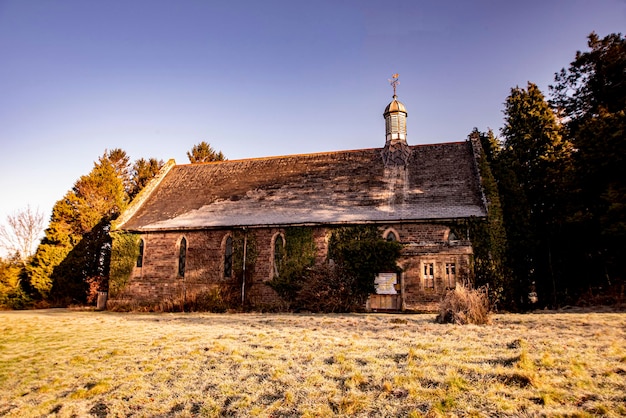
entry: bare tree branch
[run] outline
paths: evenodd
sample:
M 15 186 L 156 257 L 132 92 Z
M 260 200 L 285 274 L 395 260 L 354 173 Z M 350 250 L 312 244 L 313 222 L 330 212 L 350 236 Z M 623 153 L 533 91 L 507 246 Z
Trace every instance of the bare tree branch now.
M 43 214 L 38 210 L 33 210 L 29 205 L 26 208 L 6 217 L 6 224 L 0 225 L 0 248 L 6 250 L 10 256 L 16 256 L 23 264 L 34 252 L 40 236 L 43 230 L 44 220 Z

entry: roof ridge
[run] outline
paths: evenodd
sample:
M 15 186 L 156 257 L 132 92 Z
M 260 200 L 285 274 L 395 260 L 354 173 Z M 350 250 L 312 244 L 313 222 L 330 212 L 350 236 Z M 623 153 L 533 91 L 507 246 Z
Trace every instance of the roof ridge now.
M 373 148 L 368 148 L 345 150 L 325 151 L 306 153 L 286 154 L 269 156 L 257 157 L 241 158 L 230 160 L 217 161 L 193 163 L 177 164 L 177 167 L 191 166 L 214 165 L 233 162 L 252 161 L 274 160 L 275 159 L 301 157 L 311 157 L 335 154 L 347 154 L 351 153 L 353 154 L 361 152 L 370 151 L 383 150 L 383 147 L 371 147 Z M 421 144 L 409 145 L 409 148 L 416 148 L 431 147 L 445 145 L 465 144 L 465 141 L 452 141 L 450 142 L 445 142 L 430 144 Z

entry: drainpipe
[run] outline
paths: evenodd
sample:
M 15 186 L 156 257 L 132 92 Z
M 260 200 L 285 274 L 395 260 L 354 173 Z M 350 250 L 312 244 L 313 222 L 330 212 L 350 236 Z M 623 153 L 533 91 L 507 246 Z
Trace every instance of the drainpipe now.
M 246 267 L 247 245 L 247 230 L 244 226 L 243 230 L 244 232 L 243 258 L 243 262 L 242 283 L 242 294 L 241 292 L 242 297 L 241 304 L 242 302 L 242 307 L 244 306 L 245 296 L 246 271 Z

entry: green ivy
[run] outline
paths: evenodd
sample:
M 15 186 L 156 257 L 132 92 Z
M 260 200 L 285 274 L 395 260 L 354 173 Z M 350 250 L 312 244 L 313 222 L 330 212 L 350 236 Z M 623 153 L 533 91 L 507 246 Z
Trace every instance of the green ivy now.
M 129 281 L 132 270 L 136 265 L 139 252 L 140 234 L 118 231 L 111 232 L 112 243 L 110 267 L 109 280 L 109 291 L 111 297 L 115 297 L 121 294 L 127 285 Z
M 377 274 L 381 272 L 399 272 L 397 261 L 401 254 L 402 247 L 400 243 L 383 239 L 379 227 L 367 225 L 341 227 L 333 231 L 329 241 L 328 258 L 341 268 L 345 274 L 353 277 L 355 287 L 352 291 L 355 297 L 364 301 L 368 295 L 375 291 L 375 285 L 374 281 Z
M 476 286 L 488 286 L 492 303 L 502 302 L 506 304 L 511 304 L 513 287 L 511 281 L 511 274 L 506 265 L 505 257 L 507 246 L 507 240 L 498 186 L 492 172 L 488 158 L 494 139 L 491 133 L 487 135 L 479 133 L 476 129 L 470 134 L 470 138 L 480 147 L 477 163 L 481 178 L 481 184 L 487 203 L 487 220 L 472 219 L 467 223 L 474 253 L 474 273 Z
M 267 283 L 271 287 L 288 303 L 292 303 L 300 290 L 309 270 L 313 267 L 315 261 L 316 249 L 312 228 L 304 227 L 291 227 L 285 229 L 285 240 L 284 257 L 281 264 L 278 267 L 278 275 L 274 275 L 273 279 Z

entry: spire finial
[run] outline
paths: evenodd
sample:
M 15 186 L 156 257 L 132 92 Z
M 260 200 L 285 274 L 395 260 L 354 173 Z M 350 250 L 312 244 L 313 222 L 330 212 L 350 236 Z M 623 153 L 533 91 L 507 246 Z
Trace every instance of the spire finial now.
M 400 74 L 396 73 L 392 75 L 392 79 L 388 79 L 388 80 L 393 88 L 393 93 L 394 91 L 393 97 L 396 98 L 396 88 L 400 83 L 398 79 Z

